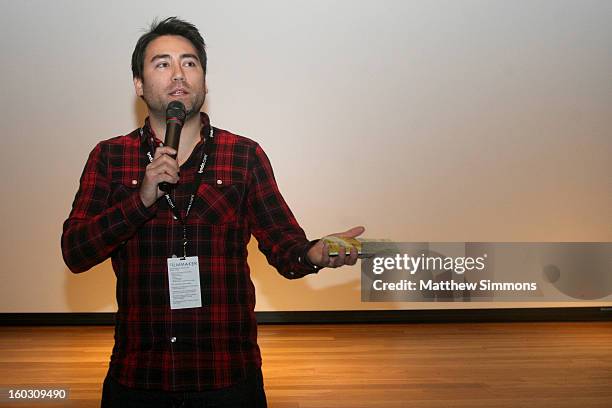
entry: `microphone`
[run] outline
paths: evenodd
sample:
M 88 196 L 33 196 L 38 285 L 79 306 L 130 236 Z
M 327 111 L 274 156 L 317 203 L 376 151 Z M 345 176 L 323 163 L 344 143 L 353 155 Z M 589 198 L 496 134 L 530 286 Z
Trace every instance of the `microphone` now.
M 166 110 L 166 121 L 165 146 L 169 146 L 178 152 L 180 135 L 186 115 L 186 110 L 183 103 L 175 100 L 169 103 Z M 159 183 L 159 188 L 163 191 L 167 193 L 173 188 L 173 185 L 166 182 Z M 172 155 L 173 158 L 176 158 L 176 155 Z

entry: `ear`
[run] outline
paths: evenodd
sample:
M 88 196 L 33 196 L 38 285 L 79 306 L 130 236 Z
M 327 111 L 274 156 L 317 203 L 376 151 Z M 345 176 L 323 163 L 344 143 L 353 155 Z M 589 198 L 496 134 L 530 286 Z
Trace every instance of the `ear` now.
M 137 96 L 142 97 L 143 95 L 143 82 L 141 78 L 134 77 L 133 79 L 135 90 Z

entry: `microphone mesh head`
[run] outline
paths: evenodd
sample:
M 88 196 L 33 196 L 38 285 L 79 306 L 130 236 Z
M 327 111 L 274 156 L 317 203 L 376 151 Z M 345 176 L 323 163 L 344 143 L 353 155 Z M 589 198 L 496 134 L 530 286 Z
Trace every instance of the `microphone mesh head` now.
M 166 120 L 171 118 L 175 118 L 182 122 L 183 122 L 186 116 L 186 110 L 184 105 L 181 101 L 174 100 L 169 103 L 167 107 L 166 114 Z

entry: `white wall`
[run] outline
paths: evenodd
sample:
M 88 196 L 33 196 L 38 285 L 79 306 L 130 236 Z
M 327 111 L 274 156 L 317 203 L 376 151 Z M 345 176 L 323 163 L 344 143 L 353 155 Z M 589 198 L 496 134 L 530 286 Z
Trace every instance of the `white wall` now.
M 268 1 L 256 2 L 208 1 L 1 1 L 0 128 L 3 144 L 0 152 L 2 204 L 0 312 L 76 312 L 115 311 L 114 276 L 109 262 L 74 277 L 62 263 L 59 239 L 87 154 L 99 140 L 127 132 L 140 125 L 145 111 L 133 92 L 129 59 L 137 38 L 154 17 L 180 16 L 198 25 L 209 46 L 208 108 L 213 124 L 257 140 L 270 155 L 282 192 L 311 238 L 363 223 L 368 229 L 365 236 L 403 241 L 612 241 L 612 1 Z M 297 281 L 286 281 L 274 272 L 252 245 L 250 260 L 258 293 L 258 310 L 297 310 L 520 306 L 552 306 L 548 304 L 362 304 L 359 300 L 359 267 L 328 271 Z

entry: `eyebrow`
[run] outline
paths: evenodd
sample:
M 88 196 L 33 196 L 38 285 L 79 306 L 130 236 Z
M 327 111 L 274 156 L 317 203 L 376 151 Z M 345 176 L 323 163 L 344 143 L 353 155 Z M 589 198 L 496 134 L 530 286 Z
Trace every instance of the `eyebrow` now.
M 150 61 L 151 62 L 155 61 L 157 59 L 161 59 L 168 58 L 172 57 L 168 54 L 158 54 L 154 56 L 153 56 Z M 195 59 L 199 62 L 200 61 L 198 57 L 194 54 L 186 53 L 188 54 L 182 54 L 180 55 L 180 59 L 190 58 L 194 58 Z

